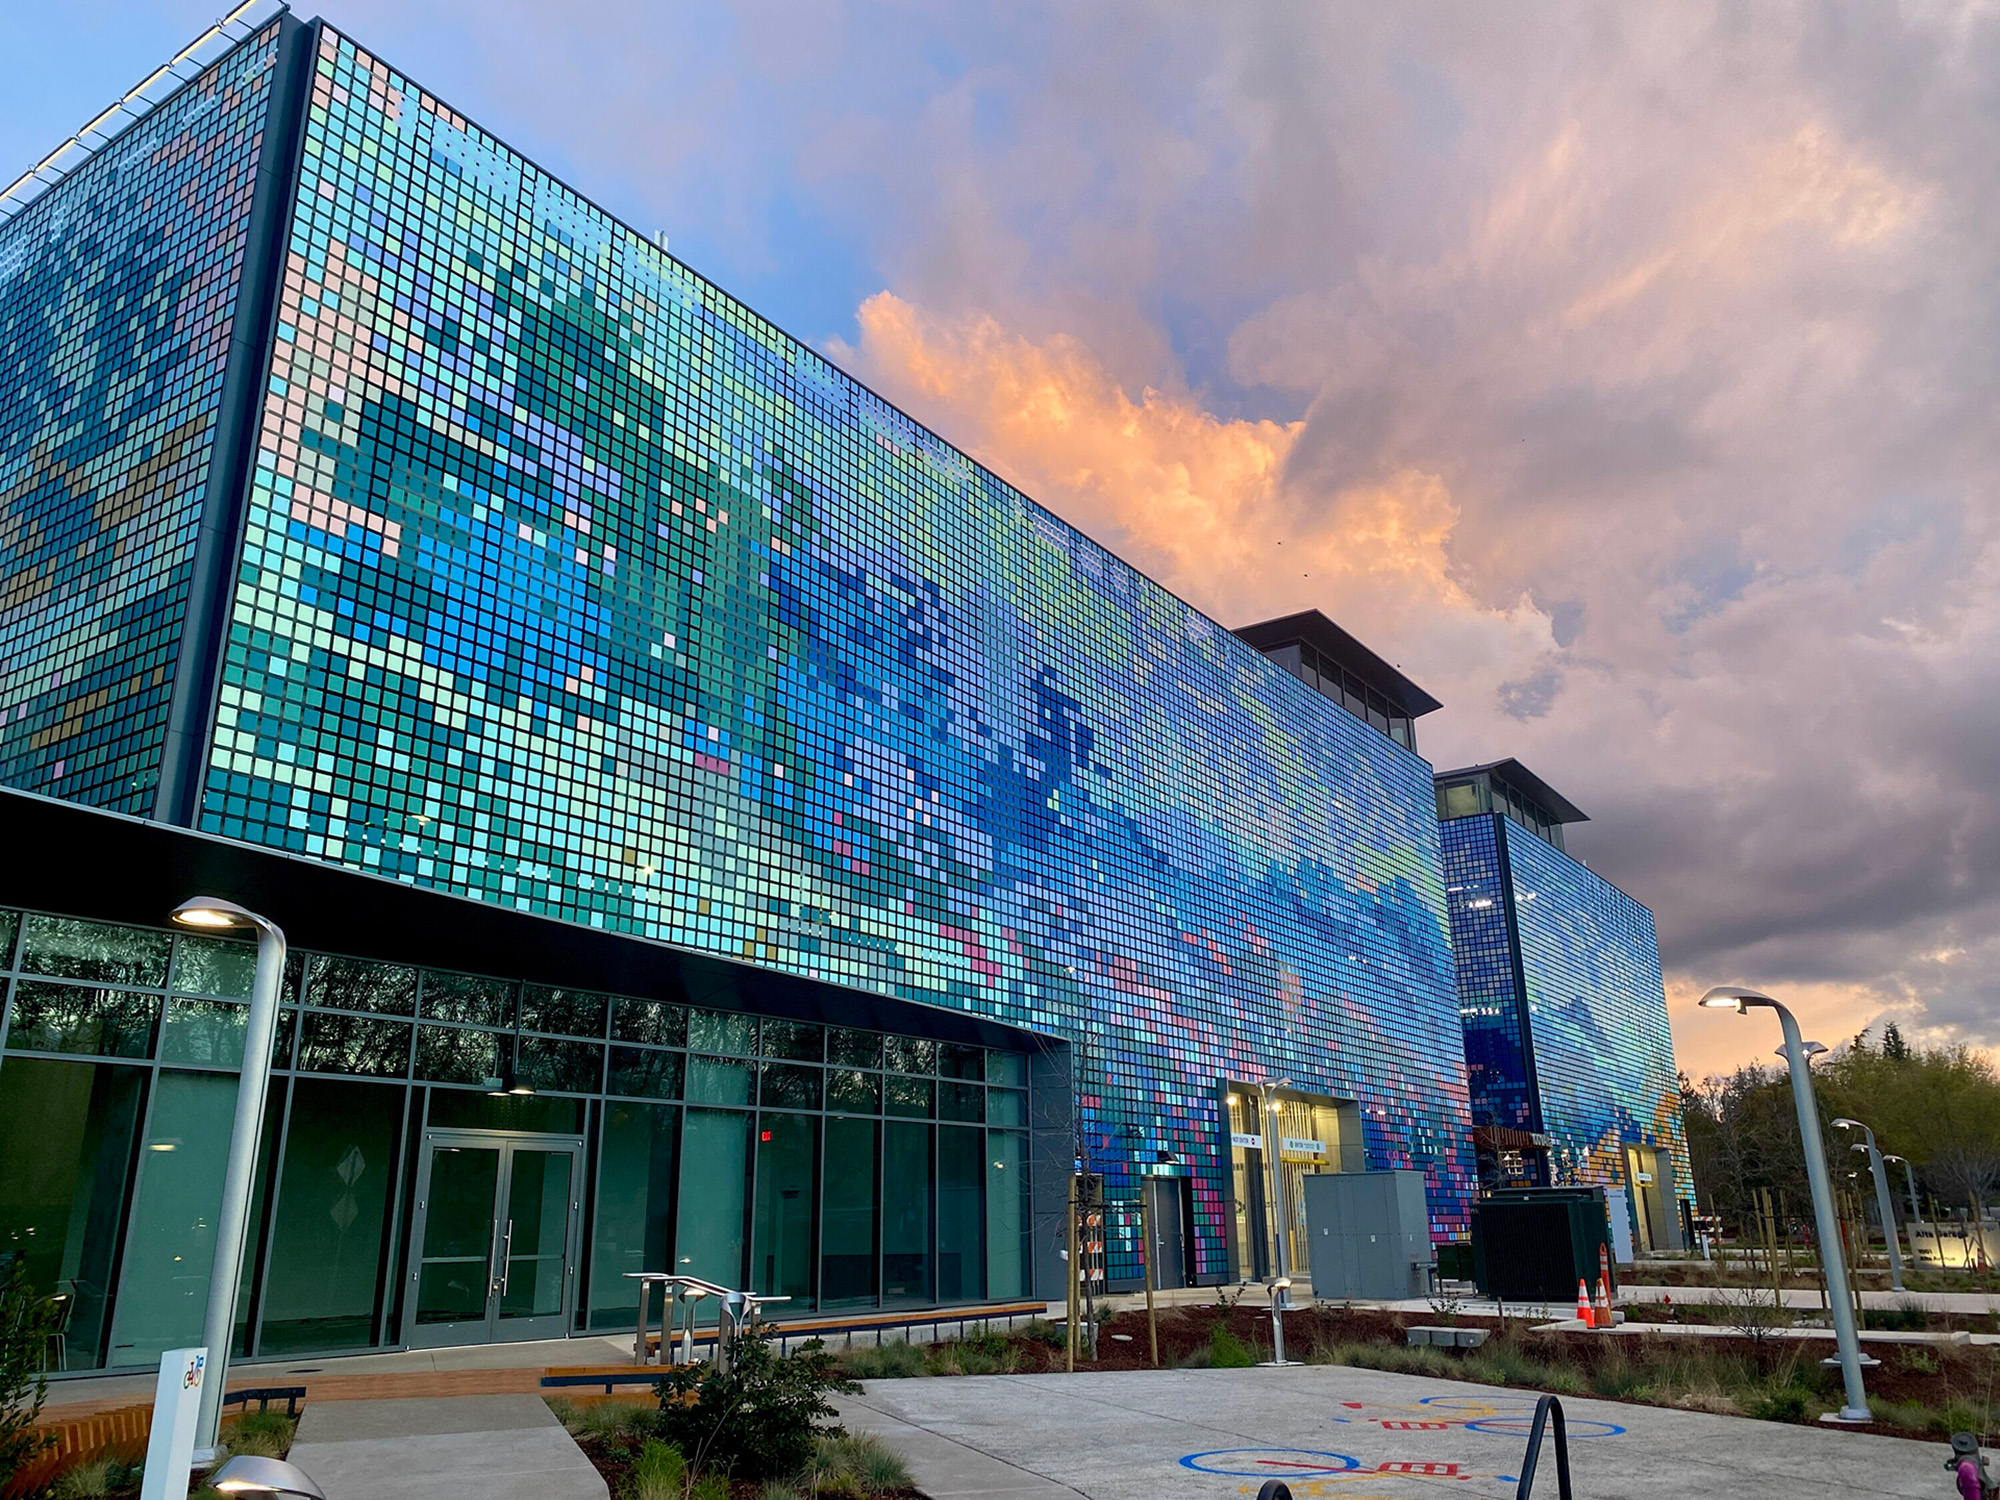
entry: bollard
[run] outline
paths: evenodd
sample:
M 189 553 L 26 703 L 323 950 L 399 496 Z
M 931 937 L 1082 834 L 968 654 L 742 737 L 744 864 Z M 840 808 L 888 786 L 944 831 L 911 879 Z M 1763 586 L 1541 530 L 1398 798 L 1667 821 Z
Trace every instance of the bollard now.
M 1289 1305 L 1289 1292 L 1292 1282 L 1290 1277 L 1279 1277 L 1270 1282 L 1274 1359 L 1268 1363 L 1274 1366 L 1283 1366 L 1291 1363 L 1285 1358 L 1283 1327 L 1283 1313 Z

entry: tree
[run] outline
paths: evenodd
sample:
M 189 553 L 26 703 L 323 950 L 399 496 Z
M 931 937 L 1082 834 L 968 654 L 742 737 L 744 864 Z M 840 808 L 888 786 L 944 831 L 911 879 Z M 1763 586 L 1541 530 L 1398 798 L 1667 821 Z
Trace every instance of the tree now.
M 46 1364 L 48 1341 L 57 1324 L 59 1305 L 29 1283 L 23 1259 L 17 1256 L 0 1265 L 0 1492 L 45 1445 L 47 1440 L 34 1426 L 47 1395 Z
M 1907 1043 L 1895 1022 L 1890 1020 L 1885 1027 L 1882 1044 L 1882 1054 L 1885 1058 L 1898 1062 L 1908 1061 L 1911 1054 Z

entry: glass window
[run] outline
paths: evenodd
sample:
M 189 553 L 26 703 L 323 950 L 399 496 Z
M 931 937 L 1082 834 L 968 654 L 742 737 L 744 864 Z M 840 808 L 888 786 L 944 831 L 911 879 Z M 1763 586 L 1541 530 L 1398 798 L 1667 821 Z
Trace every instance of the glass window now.
M 671 1271 L 675 1150 L 681 1112 L 676 1108 L 614 1101 L 605 1107 L 592 1246 L 589 1327 L 629 1330 L 637 1317 L 637 1286 L 625 1278 L 628 1273 Z M 659 1316 L 661 1298 L 657 1290 L 651 1299 L 654 1316 Z
M 306 1004 L 314 1006 L 406 1016 L 415 1015 L 417 982 L 416 969 L 315 955 L 309 961 L 306 983 Z
M 237 1068 L 241 1066 L 247 1031 L 248 1005 L 204 1000 L 172 999 L 167 1005 L 159 1056 L 166 1062 Z
M 814 1024 L 766 1019 L 763 1024 L 763 1056 L 815 1063 L 822 1060 L 824 1048 L 824 1029 Z
M 984 1295 L 983 1209 L 985 1197 L 984 1130 L 949 1126 L 939 1128 L 938 1195 L 937 1297 L 943 1302 L 975 1300 Z
M 879 1069 L 882 1065 L 883 1053 L 883 1037 L 877 1033 L 835 1028 L 829 1031 L 827 1056 L 830 1063 L 859 1068 Z
M 660 1001 L 620 998 L 613 1004 L 612 1037 L 617 1040 L 679 1047 L 687 1044 L 687 1013 L 684 1007 Z
M 1479 789 L 1476 783 L 1467 782 L 1446 786 L 1443 791 L 1444 805 L 1444 816 L 1451 818 L 1473 815 L 1481 811 Z
M 518 1069 L 522 1081 L 534 1088 L 576 1093 L 598 1093 L 601 1087 L 604 1048 L 599 1043 L 526 1036 L 518 1041 Z
M 760 1103 L 767 1108 L 817 1110 L 821 1108 L 822 1070 L 815 1067 L 791 1064 L 764 1063 L 761 1070 Z
M 1026 1137 L 1011 1132 L 989 1131 L 987 1135 L 986 1185 L 986 1219 L 987 1297 L 998 1299 L 1023 1297 L 1027 1290 L 1028 1173 L 1026 1167 Z
M 934 1083 L 928 1079 L 909 1078 L 890 1075 L 885 1080 L 884 1113 L 891 1115 L 928 1118 L 934 1114 Z
M 435 1087 L 428 1090 L 428 1124 L 434 1128 L 522 1131 L 575 1135 L 583 1130 L 585 1101 L 552 1094 L 518 1095 L 510 1093 L 495 1095 L 482 1088 Z
M 1026 1057 L 1020 1054 L 996 1051 L 988 1051 L 987 1056 L 987 1082 L 1015 1087 L 1025 1087 L 1027 1081 L 1026 1072 Z
M 492 1027 L 512 1027 L 514 1023 L 514 986 L 504 982 L 459 975 L 426 971 L 422 976 L 421 1009 L 426 1019 Z
M 931 1302 L 932 1221 L 934 1200 L 934 1126 L 892 1121 L 884 1123 L 882 1245 L 883 1303 L 889 1306 Z
M 831 1069 L 828 1075 L 827 1084 L 828 1096 L 827 1107 L 830 1111 L 872 1115 L 881 1113 L 881 1076 L 850 1069 Z
M 415 1076 L 420 1079 L 445 1083 L 478 1084 L 501 1077 L 503 1033 L 438 1026 L 420 1026 L 417 1031 L 417 1056 Z
M 988 1089 L 986 1100 L 987 1110 L 986 1119 L 988 1124 L 1002 1126 L 1023 1127 L 1027 1124 L 1026 1115 L 1026 1093 L 1014 1090 Z
M 376 1312 L 388 1269 L 384 1259 L 384 1235 L 402 1130 L 405 1090 L 398 1086 L 303 1078 L 295 1082 L 263 1298 L 260 1354 L 283 1354 L 368 1347 L 373 1342 Z
M 11 966 L 14 952 L 14 939 L 18 924 L 18 914 L 11 911 L 0 911 L 0 967 Z
M 750 1159 L 751 1116 L 741 1112 L 692 1108 L 686 1111 L 678 1198 L 675 1270 L 727 1287 L 743 1286 L 747 1182 Z
M 161 1072 L 146 1130 L 114 1317 L 113 1365 L 154 1363 L 165 1349 L 201 1343 L 214 1250 L 214 1225 L 219 1208 L 239 1080 L 229 1074 Z
M 885 1039 L 885 1052 L 886 1066 L 890 1069 L 905 1073 L 928 1074 L 935 1072 L 937 1044 L 928 1040 L 888 1035 Z
M 753 1291 L 791 1298 L 786 1311 L 812 1309 L 813 1240 L 818 1172 L 816 1154 L 819 1120 L 814 1116 L 778 1114 L 761 1117 L 756 1164 L 756 1212 L 753 1233 Z
M 527 985 L 522 992 L 520 1026 L 525 1031 L 594 1038 L 604 1036 L 608 1003 L 606 996 L 583 991 Z
M 32 914 L 26 918 L 21 960 L 22 971 L 51 977 L 164 988 L 172 934 L 164 932 Z
M 644 1098 L 677 1099 L 681 1096 L 684 1058 L 679 1052 L 613 1046 L 610 1050 L 610 1080 L 607 1092 Z
M 938 1050 L 938 1072 L 940 1076 L 953 1079 L 980 1080 L 984 1075 L 984 1052 L 983 1048 L 944 1044 Z
M 12 1057 L 0 1073 L 0 1247 L 25 1255 L 27 1279 L 40 1290 L 72 1297 L 61 1369 L 95 1369 L 105 1364 L 111 1285 L 147 1068 Z
M 697 1010 L 689 1014 L 689 1046 L 695 1049 L 739 1057 L 756 1056 L 757 1017 L 738 1013 Z
M 325 1013 L 304 1014 L 296 1067 L 306 1071 L 400 1078 L 409 1072 L 412 1027 L 407 1022 Z
M 22 981 L 15 983 L 12 1015 L 7 1038 L 7 1050 L 74 1053 L 110 1057 L 142 1058 L 151 1055 L 154 1030 L 161 1002 L 155 997 L 117 990 Z
M 985 1117 L 984 1089 L 979 1085 L 946 1081 L 938 1084 L 938 1118 L 946 1120 L 955 1120 L 982 1123 Z
M 825 1310 L 872 1306 L 876 1303 L 877 1237 L 876 1189 L 880 1160 L 880 1127 L 874 1120 L 831 1118 L 825 1124 L 824 1209 L 822 1226 L 821 1305 Z
M 756 1065 L 752 1062 L 708 1057 L 690 1057 L 687 1064 L 686 1098 L 693 1103 L 748 1105 L 754 1101 Z
M 255 944 L 183 933 L 175 943 L 171 987 L 179 993 L 229 1000 L 249 1000 L 254 982 L 257 948 Z

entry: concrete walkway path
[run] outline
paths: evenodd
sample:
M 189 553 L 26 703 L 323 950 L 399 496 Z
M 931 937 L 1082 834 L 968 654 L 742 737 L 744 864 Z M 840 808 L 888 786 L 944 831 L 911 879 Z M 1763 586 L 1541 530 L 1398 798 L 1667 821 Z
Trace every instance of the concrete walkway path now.
M 539 1396 L 505 1395 L 316 1403 L 304 1410 L 289 1460 L 317 1481 L 329 1500 L 526 1500 L 609 1500 L 604 1481 Z
M 934 1496 L 1008 1500 L 1245 1500 L 1272 1476 L 1284 1479 L 1297 1500 L 1509 1500 L 1515 1493 L 1534 1393 L 1342 1367 L 1302 1366 L 1282 1369 L 1194 1370 L 1111 1374 L 928 1378 L 866 1382 L 864 1395 L 841 1402 L 849 1425 L 881 1433 L 908 1454 L 918 1485 Z M 1576 1493 L 1583 1500 L 1750 1500 L 1799 1490 L 1825 1500 L 1935 1497 L 1947 1494 L 1946 1445 L 1580 1398 L 1565 1398 Z M 1553 1443 L 1545 1446 L 1535 1494 L 1555 1493 Z

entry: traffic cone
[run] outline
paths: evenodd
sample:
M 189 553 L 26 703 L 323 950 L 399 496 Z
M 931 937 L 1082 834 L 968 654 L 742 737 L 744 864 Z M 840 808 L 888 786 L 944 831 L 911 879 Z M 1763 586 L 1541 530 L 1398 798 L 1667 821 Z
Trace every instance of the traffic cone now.
M 1600 1275 L 1595 1305 L 1596 1327 L 1609 1330 L 1614 1324 L 1607 1281 Z
M 1587 1328 L 1593 1328 L 1595 1324 L 1594 1311 L 1586 1282 L 1580 1278 L 1577 1297 L 1576 1318 Z

